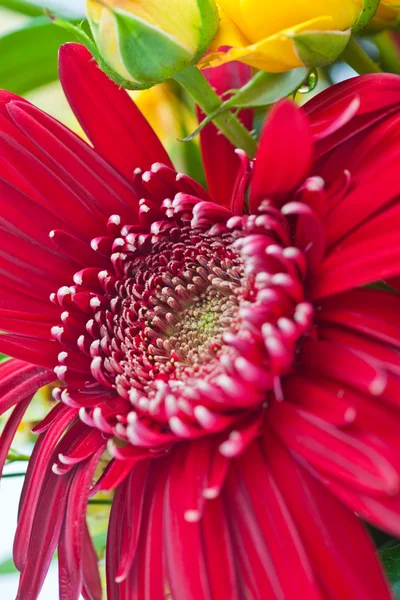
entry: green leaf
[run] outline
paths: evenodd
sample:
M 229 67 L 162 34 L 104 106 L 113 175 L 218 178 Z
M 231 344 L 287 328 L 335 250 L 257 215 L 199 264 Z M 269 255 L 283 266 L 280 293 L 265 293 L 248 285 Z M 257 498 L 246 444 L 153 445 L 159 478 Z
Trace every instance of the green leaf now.
M 374 544 L 377 549 L 381 549 L 386 548 L 394 544 L 399 543 L 397 539 L 383 531 L 364 521 L 364 525 L 366 528 L 370 537 L 371 537 Z
M 293 35 L 292 38 L 298 57 L 304 65 L 310 68 L 320 67 L 329 65 L 340 56 L 346 47 L 350 38 L 351 30 L 346 31 L 308 32 Z
M 209 114 L 200 124 L 193 133 L 181 140 L 186 142 L 190 141 L 196 137 L 204 127 L 216 117 L 227 110 L 249 108 L 257 108 L 270 105 L 285 97 L 289 96 L 298 90 L 303 84 L 307 82 L 310 72 L 311 71 L 303 67 L 282 73 L 268 73 L 260 71 L 244 86 L 238 90 L 229 90 L 234 94 L 228 99 L 214 112 Z
M 26 462 L 30 460 L 30 456 L 25 454 L 20 453 L 18 450 L 11 448 L 7 456 L 7 464 L 15 462 Z
M 400 600 L 400 543 L 389 547 L 382 548 L 379 552 L 380 557 L 389 580 L 391 582 L 394 596 L 397 600 Z
M 57 27 L 45 16 L 32 19 L 26 26 L 0 37 L 0 87 L 21 95 L 37 87 L 54 81 L 58 78 L 57 63 L 57 56 L 60 45 L 74 39 L 71 33 Z
M 103 532 L 97 534 L 92 537 L 92 541 L 97 554 L 100 558 L 103 555 L 106 548 L 107 531 L 103 531 Z
M 282 73 L 268 73 L 261 71 L 256 74 L 251 80 L 222 105 L 226 108 L 253 108 L 270 105 L 283 98 L 290 95 L 300 87 L 307 81 L 309 74 L 309 69 L 305 68 L 298 68 Z
M 366 284 L 364 287 L 367 289 L 374 289 L 379 290 L 384 292 L 388 292 L 396 294 L 400 293 L 397 289 L 393 287 L 385 281 L 381 279 L 381 281 L 374 282 L 370 284 Z
M 5 561 L 0 562 L 0 576 L 2 575 L 6 575 L 13 574 L 17 572 L 17 568 L 15 566 L 12 558 L 10 556 L 10 558 L 3 560 Z

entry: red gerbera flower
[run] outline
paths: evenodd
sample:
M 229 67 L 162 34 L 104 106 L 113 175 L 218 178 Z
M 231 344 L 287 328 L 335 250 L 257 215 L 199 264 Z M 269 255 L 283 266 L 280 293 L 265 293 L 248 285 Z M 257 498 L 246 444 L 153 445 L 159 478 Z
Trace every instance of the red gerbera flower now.
M 61 78 L 67 96 L 94 149 L 34 106 L 4 91 L 0 96 L 0 138 L 1 272 L 0 321 L 0 351 L 16 357 L 0 366 L 0 410 L 16 405 L 0 440 L 3 464 L 14 433 L 35 390 L 58 377 L 64 384 L 55 391 L 56 406 L 36 430 L 38 437 L 23 488 L 13 559 L 21 573 L 19 600 L 36 600 L 54 551 L 58 547 L 61 600 L 101 599 L 101 584 L 85 518 L 87 499 L 98 491 L 115 489 L 107 545 L 108 600 L 159 600 L 171 593 L 174 600 L 315 599 L 383 600 L 390 595 L 372 545 L 357 515 L 400 536 L 400 413 L 400 296 L 367 285 L 384 279 L 395 288 L 400 274 L 399 133 L 400 78 L 390 75 L 365 76 L 331 88 L 301 109 L 286 100 L 273 109 L 266 123 L 254 165 L 239 150 L 236 154 L 210 126 L 202 138 L 207 167 L 209 189 L 221 193 L 211 198 L 198 183 L 175 171 L 159 142 L 128 97 L 102 74 L 83 47 L 68 44 L 61 49 Z M 108 444 L 108 467 L 93 486 L 93 476 Z M 222 143 L 225 161 L 217 161 Z

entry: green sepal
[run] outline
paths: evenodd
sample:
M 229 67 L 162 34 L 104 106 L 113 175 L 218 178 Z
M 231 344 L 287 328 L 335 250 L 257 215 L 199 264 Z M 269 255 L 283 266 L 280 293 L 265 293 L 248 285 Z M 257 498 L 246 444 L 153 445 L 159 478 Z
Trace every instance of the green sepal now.
M 301 67 L 282 73 L 269 73 L 262 71 L 257 72 L 251 80 L 239 90 L 230 90 L 226 93 L 234 93 L 229 99 L 222 103 L 218 109 L 206 117 L 193 132 L 181 141 L 189 141 L 196 137 L 205 126 L 219 115 L 231 109 L 257 108 L 271 105 L 281 99 L 291 95 L 297 91 L 303 84 L 307 82 L 310 72 L 309 68 Z
M 169 35 L 142 20 L 124 12 L 118 9 L 110 9 L 115 17 L 118 31 L 118 38 L 120 55 L 125 68 L 136 82 L 142 83 L 149 87 L 166 80 L 176 73 L 181 71 L 193 62 L 194 56 L 187 49 L 180 45 Z
M 358 20 L 357 21 L 353 28 L 353 32 L 356 33 L 364 28 L 370 21 L 375 15 L 380 3 L 380 0 L 364 0 L 364 6 Z
M 73 34 L 78 41 L 88 49 L 99 66 L 102 71 L 112 80 L 121 87 L 132 90 L 141 90 L 149 88 L 148 84 L 134 84 L 130 81 L 128 81 L 123 78 L 111 68 L 103 59 L 94 41 L 87 34 L 83 29 L 82 24 L 75 25 L 56 16 L 49 11 L 46 11 L 46 14 L 55 25 L 68 31 Z
M 192 63 L 196 63 L 204 54 L 208 50 L 211 43 L 218 31 L 220 20 L 217 6 L 215 0 L 197 0 L 197 5 L 199 10 L 201 23 L 199 34 L 198 48 Z
M 344 31 L 338 31 L 316 32 L 311 31 L 293 35 L 292 38 L 297 56 L 306 67 L 311 68 L 327 66 L 336 60 L 346 47 L 351 35 L 351 29 Z

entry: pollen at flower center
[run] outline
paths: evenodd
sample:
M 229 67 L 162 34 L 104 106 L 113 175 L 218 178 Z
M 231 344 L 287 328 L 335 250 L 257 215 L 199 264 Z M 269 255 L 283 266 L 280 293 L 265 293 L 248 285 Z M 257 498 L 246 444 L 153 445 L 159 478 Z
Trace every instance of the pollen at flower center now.
M 230 290 L 225 292 L 211 285 L 200 297 L 193 298 L 193 304 L 182 311 L 178 318 L 177 322 L 166 337 L 175 355 L 172 359 L 182 364 L 193 365 L 197 363 L 207 361 L 220 347 L 222 343 L 222 333 L 234 327 L 239 305 L 239 298 Z

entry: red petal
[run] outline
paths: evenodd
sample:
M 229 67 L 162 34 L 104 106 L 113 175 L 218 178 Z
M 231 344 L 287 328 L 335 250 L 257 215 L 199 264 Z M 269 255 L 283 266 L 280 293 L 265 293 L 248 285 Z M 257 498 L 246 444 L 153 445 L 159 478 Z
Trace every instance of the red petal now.
M 195 443 L 190 443 L 186 448 L 182 447 L 175 453 L 166 488 L 165 497 L 164 514 L 165 548 L 167 575 L 173 597 L 177 600 L 183 600 L 189 598 L 193 600 L 203 600 L 210 595 L 200 523 L 196 521 L 192 522 L 184 518 L 188 510 L 193 508 L 193 503 L 196 499 L 206 475 L 206 471 L 202 474 L 199 464 L 192 447 Z M 196 492 L 192 487 L 197 484 Z M 201 454 L 198 458 L 203 462 Z M 189 547 L 191 552 L 186 552 Z
M 40 388 L 54 381 L 55 377 L 53 371 L 16 359 L 12 359 L 0 364 L 0 414 L 2 414 L 11 407 L 29 396 L 31 396 Z
M 341 247 L 339 243 L 336 251 L 332 251 L 323 261 L 313 276 L 310 283 L 309 294 L 312 299 L 316 300 L 346 291 L 381 280 L 387 280 L 400 274 L 400 242 L 397 221 L 392 221 L 393 230 L 385 234 L 379 228 L 379 218 L 376 224 L 373 220 L 360 230 L 361 241 L 350 246 L 351 241 L 349 237 L 349 247 L 346 248 L 346 240 Z
M 324 484 L 329 490 L 333 494 L 338 497 L 341 502 L 348 506 L 351 511 L 357 513 L 361 517 L 378 528 L 388 532 L 396 537 L 400 537 L 400 521 L 399 517 L 400 511 L 400 499 L 399 495 L 392 497 L 372 497 L 358 493 L 356 493 L 334 481 L 324 478 Z M 370 599 L 374 600 L 374 597 Z
M 400 105 L 400 85 L 398 76 L 386 73 L 369 75 L 354 78 L 338 84 L 318 94 L 303 106 L 311 122 L 312 132 L 320 141 L 316 146 L 316 155 L 321 156 L 362 130 L 372 126 L 379 121 L 385 118 Z M 359 100 L 359 106 L 355 117 L 351 118 L 352 113 L 351 106 L 354 99 Z M 342 126 L 332 131 L 332 122 Z
M 264 450 L 273 475 L 299 530 L 314 569 L 320 576 L 328 597 L 333 600 L 342 600 L 346 598 L 356 598 L 360 600 L 390 600 L 391 596 L 373 546 L 363 526 L 352 512 L 348 510 L 339 502 L 319 483 L 298 466 L 292 457 L 271 431 L 267 431 L 264 441 Z
M 291 402 L 327 422 L 338 427 L 343 427 L 353 422 L 357 415 L 353 402 L 353 394 L 349 399 L 347 393 L 344 399 L 338 391 L 339 384 L 335 385 L 331 382 L 325 379 L 319 380 L 309 376 L 305 377 L 300 374 L 294 373 L 284 379 L 283 384 L 283 397 L 289 402 Z
M 55 321 L 23 313 L 0 309 L 0 330 L 7 332 L 25 335 L 31 337 L 46 339 L 48 340 L 50 336 L 50 330 Z
M 47 298 L 40 299 L 33 297 L 28 293 L 22 293 L 14 286 L 10 283 L 6 286 L 2 281 L 2 285 L 0 297 L 0 308 L 9 310 L 11 306 L 14 311 L 15 311 L 25 315 L 30 314 L 39 316 L 45 319 L 52 319 L 54 323 L 59 319 L 60 309 L 52 303 L 50 303 Z
M 130 593 L 134 600 L 164 600 L 165 596 L 164 549 L 164 535 L 163 531 L 164 519 L 164 502 L 165 486 L 169 469 L 169 458 L 153 460 L 150 465 L 140 538 L 134 565 L 131 571 L 130 578 L 126 582 L 126 586 L 121 586 L 121 599 L 125 598 L 130 600 Z M 122 595 L 122 590 L 127 593 L 126 597 Z
M 57 546 L 63 519 L 69 484 L 69 476 L 58 476 L 51 473 L 47 475 L 45 486 L 40 490 L 40 497 L 37 509 L 32 515 L 33 524 L 32 529 L 32 535 L 25 540 L 29 548 L 23 566 L 18 593 L 17 600 L 36 600 L 39 594 Z
M 356 430 L 349 429 L 344 431 L 317 417 L 286 402 L 276 403 L 270 408 L 269 421 L 287 446 L 303 458 L 322 474 L 334 479 L 354 490 L 373 495 L 386 494 L 391 495 L 399 489 L 399 477 L 397 471 L 387 459 L 384 451 L 380 452 L 380 448 L 370 440 L 364 442 Z
M 400 349 L 400 296 L 392 293 L 383 293 L 379 290 L 364 289 L 350 291 L 335 297 L 324 300 L 319 315 L 319 320 L 351 328 L 366 336 L 370 336 L 383 343 L 394 345 Z
M 370 219 L 375 219 L 378 212 L 386 209 L 390 202 L 394 200 L 400 192 L 400 185 L 396 173 L 396 168 L 399 158 L 398 148 L 396 152 L 381 153 L 379 161 L 379 169 L 375 169 L 372 165 L 363 177 L 359 177 L 344 199 L 333 207 L 330 212 L 328 222 L 328 246 L 332 247 L 358 227 Z M 385 180 L 385 187 L 380 183 Z M 398 215 L 395 221 L 399 221 Z
M 126 501 L 126 490 L 127 482 L 125 481 L 118 487 L 114 496 L 109 521 L 107 538 L 106 561 L 106 572 L 107 594 L 108 600 L 122 600 L 120 593 L 120 585 L 115 582 L 121 555 L 121 545 L 123 530 L 125 526 L 124 518 Z
M 132 566 L 137 548 L 142 520 L 143 510 L 143 504 L 145 497 L 146 482 L 149 466 L 149 461 L 141 461 L 132 470 L 127 481 L 125 490 L 126 498 L 125 525 L 122 532 L 121 547 L 121 559 L 116 577 L 118 583 L 126 579 Z
M 40 153 L 18 129 L 13 122 L 8 111 L 8 105 L 10 102 L 17 101 L 29 104 L 26 100 L 13 93 L 4 90 L 0 90 L 0 131 L 10 137 L 37 156 L 40 156 Z
M 304 340 L 299 357 L 299 367 L 306 373 L 310 373 L 314 376 L 328 377 L 372 398 L 379 399 L 396 408 L 400 408 L 400 378 L 370 357 L 361 355 L 351 348 L 327 341 L 318 341 Z
M 240 167 L 240 161 L 235 152 L 235 148 L 218 130 L 211 122 L 202 130 L 200 136 L 202 156 L 205 169 L 208 187 L 211 198 L 217 203 L 230 208 L 235 185 L 235 179 L 234 175 Z M 219 95 L 233 89 L 239 89 L 251 79 L 251 68 L 241 63 L 233 62 L 213 69 L 206 69 L 202 72 Z M 253 111 L 247 110 L 241 112 L 241 118 L 244 124 L 248 129 L 252 129 Z M 201 118 L 205 116 L 201 113 Z
M 268 541 L 265 537 L 252 507 L 246 488 L 243 484 L 239 475 L 231 468 L 228 474 L 223 494 L 225 502 L 225 509 L 229 522 L 230 531 L 243 585 L 247 589 L 252 600 L 263 600 L 267 598 L 283 600 L 285 598 L 268 546 Z
M 148 123 L 125 91 L 112 82 L 99 68 L 86 48 L 77 44 L 69 43 L 61 47 L 59 57 L 60 78 L 67 98 L 80 123 L 97 151 L 111 164 L 131 181 L 135 167 L 148 170 L 154 162 L 160 162 L 172 167 L 169 157 Z
M 282 590 L 282 598 L 289 599 L 304 598 L 318 600 L 323 598 L 319 585 L 317 575 L 313 570 L 297 527 L 282 495 L 268 468 L 268 464 L 258 445 L 254 444 L 238 463 L 238 473 L 248 494 L 249 508 L 253 513 L 270 553 L 274 565 L 274 569 Z M 291 577 L 286 576 L 290 570 Z
M 259 148 L 256 158 L 251 184 L 250 199 L 250 207 L 252 211 L 256 211 L 260 203 L 265 199 L 273 199 L 280 202 L 283 197 L 297 187 L 307 175 L 311 165 L 313 150 L 312 138 L 307 117 L 292 101 L 285 100 L 278 103 L 272 110 L 264 126 L 261 136 Z
M 86 527 L 86 511 L 90 485 L 104 447 L 104 440 L 94 453 L 91 459 L 79 465 L 73 475 L 68 497 L 63 528 L 60 541 L 59 579 L 60 583 L 60 600 L 79 600 L 83 579 L 83 543 Z
M 41 435 L 35 445 L 28 467 L 20 502 L 20 514 L 14 544 L 13 555 L 15 564 L 20 571 L 24 569 L 28 558 L 31 536 L 35 521 L 36 509 L 43 500 L 43 495 L 49 485 L 49 481 L 54 479 L 55 488 L 59 486 L 59 481 L 67 480 L 68 476 L 57 476 L 49 475 L 53 453 L 58 442 L 65 430 L 76 417 L 76 411 L 67 409 L 63 414 L 59 414 L 57 419 L 50 427 L 45 434 Z M 36 560 L 35 552 L 30 560 Z M 47 505 L 46 512 L 50 511 Z
M 83 554 L 84 558 L 83 565 L 83 589 L 82 593 L 84 596 L 85 600 L 102 600 L 103 594 L 101 581 L 97 561 L 97 557 L 87 525 L 84 523 L 83 542 Z
M 0 336 L 0 352 L 7 355 L 12 356 L 20 360 L 35 364 L 48 369 L 53 369 L 57 362 L 57 358 L 59 351 L 59 347 L 55 342 L 48 340 L 38 340 L 34 338 L 10 334 L 5 334 Z M 55 377 L 53 373 L 51 381 L 54 381 Z
M 55 173 L 54 169 L 48 167 L 11 138 L 0 133 L 1 144 L 0 161 L 2 178 L 46 209 L 55 219 L 55 223 L 52 229 L 58 228 L 65 229 L 84 239 L 90 239 L 103 233 L 106 222 L 104 214 L 86 197 Z M 64 223 L 64 227 L 59 225 Z
M 12 413 L 8 418 L 0 437 L 0 479 L 12 442 L 23 417 L 32 399 L 32 396 L 28 396 L 25 400 L 21 401 L 14 409 Z
M 16 124 L 53 166 L 68 182 L 72 182 L 77 189 L 91 200 L 94 205 L 98 206 L 106 217 L 116 213 L 122 215 L 131 220 L 136 218 L 138 206 L 138 199 L 132 188 L 116 171 L 94 152 L 92 148 L 67 128 L 45 113 L 30 104 L 19 102 L 13 102 L 8 105 L 8 111 Z
M 228 208 L 232 211 L 233 215 L 241 215 L 243 211 L 246 197 L 246 191 L 248 180 L 249 167 L 250 161 L 246 154 L 240 150 L 236 150 L 236 153 L 240 161 L 239 165 L 236 170 L 236 176 L 231 196 L 231 200 Z
M 221 499 L 217 498 L 206 503 L 201 523 L 204 541 L 205 552 L 208 577 L 210 586 L 211 598 L 217 598 L 233 600 L 241 600 L 243 591 L 240 572 L 238 572 L 237 565 L 235 558 L 233 545 L 227 521 L 226 508 Z

